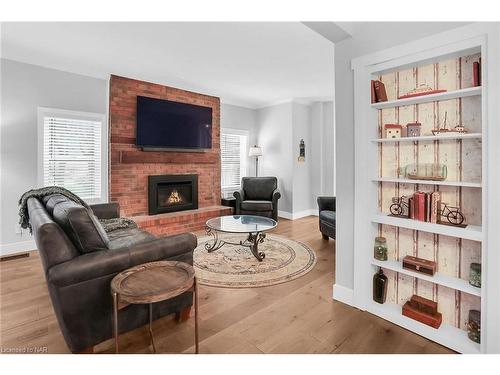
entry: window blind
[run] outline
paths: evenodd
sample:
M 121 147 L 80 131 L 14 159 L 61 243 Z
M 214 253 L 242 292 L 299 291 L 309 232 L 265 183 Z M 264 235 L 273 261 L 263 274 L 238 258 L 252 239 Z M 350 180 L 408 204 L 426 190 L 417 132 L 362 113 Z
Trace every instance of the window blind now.
M 242 165 L 243 161 L 242 158 L 246 148 L 246 136 L 228 133 L 221 133 L 221 137 L 220 141 L 221 147 L 221 184 L 222 188 L 237 188 L 241 185 L 242 169 Z
M 83 199 L 101 199 L 101 139 L 102 125 L 101 121 L 96 121 L 62 117 L 44 116 L 43 121 L 44 130 L 43 149 L 43 180 L 44 186 L 56 185 L 66 188 Z

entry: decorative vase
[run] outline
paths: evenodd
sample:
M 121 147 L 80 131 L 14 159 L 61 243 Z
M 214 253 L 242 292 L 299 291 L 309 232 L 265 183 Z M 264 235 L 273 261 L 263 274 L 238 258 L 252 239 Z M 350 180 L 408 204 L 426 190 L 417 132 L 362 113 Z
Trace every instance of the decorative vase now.
M 378 271 L 373 277 L 373 300 L 378 303 L 382 304 L 385 303 L 387 291 L 387 278 L 383 272 L 383 271 L 380 267 Z
M 477 287 L 481 287 L 481 264 L 479 263 L 472 263 L 470 264 L 470 268 L 469 281 L 470 285 Z
M 481 321 L 480 323 L 481 317 L 480 319 L 481 314 L 480 311 L 476 310 L 470 310 L 469 312 L 469 316 L 467 326 L 467 330 L 468 338 L 473 341 L 477 343 L 480 343 L 480 331 Z
M 388 258 L 387 252 L 388 252 L 387 244 L 386 239 L 385 237 L 377 237 L 375 238 L 374 251 L 374 258 L 380 261 L 386 261 Z

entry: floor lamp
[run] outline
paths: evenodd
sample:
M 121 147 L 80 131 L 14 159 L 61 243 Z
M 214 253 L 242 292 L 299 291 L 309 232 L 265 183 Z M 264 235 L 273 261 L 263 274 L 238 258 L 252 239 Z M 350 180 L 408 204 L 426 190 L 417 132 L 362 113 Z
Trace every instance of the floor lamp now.
M 256 178 L 258 175 L 258 159 L 261 155 L 262 157 L 262 150 L 260 146 L 255 145 L 252 147 L 250 147 L 249 153 L 249 157 L 255 157 L 256 159 Z

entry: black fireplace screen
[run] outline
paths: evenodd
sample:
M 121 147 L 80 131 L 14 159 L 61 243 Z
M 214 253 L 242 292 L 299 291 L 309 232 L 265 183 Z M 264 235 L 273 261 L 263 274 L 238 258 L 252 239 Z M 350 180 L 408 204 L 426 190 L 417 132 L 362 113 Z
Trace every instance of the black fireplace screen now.
M 152 215 L 162 213 L 193 209 L 198 208 L 197 175 L 164 175 L 160 176 L 149 176 L 149 214 Z

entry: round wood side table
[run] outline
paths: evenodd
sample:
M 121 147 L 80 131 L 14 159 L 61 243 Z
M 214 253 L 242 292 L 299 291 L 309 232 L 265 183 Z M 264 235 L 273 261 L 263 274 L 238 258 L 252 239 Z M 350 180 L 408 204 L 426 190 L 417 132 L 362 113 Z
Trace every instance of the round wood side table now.
M 156 353 L 152 329 L 153 307 L 153 303 L 170 299 L 188 291 L 194 291 L 195 323 L 195 349 L 197 354 L 199 350 L 198 323 L 198 289 L 193 267 L 187 263 L 174 261 L 159 261 L 142 264 L 128 269 L 115 276 L 111 282 L 111 292 L 113 299 L 113 333 L 115 341 L 115 352 L 119 354 L 119 348 L 118 339 L 119 335 L 118 326 L 118 311 L 131 304 L 149 304 L 149 330 L 152 348 L 155 353 Z

